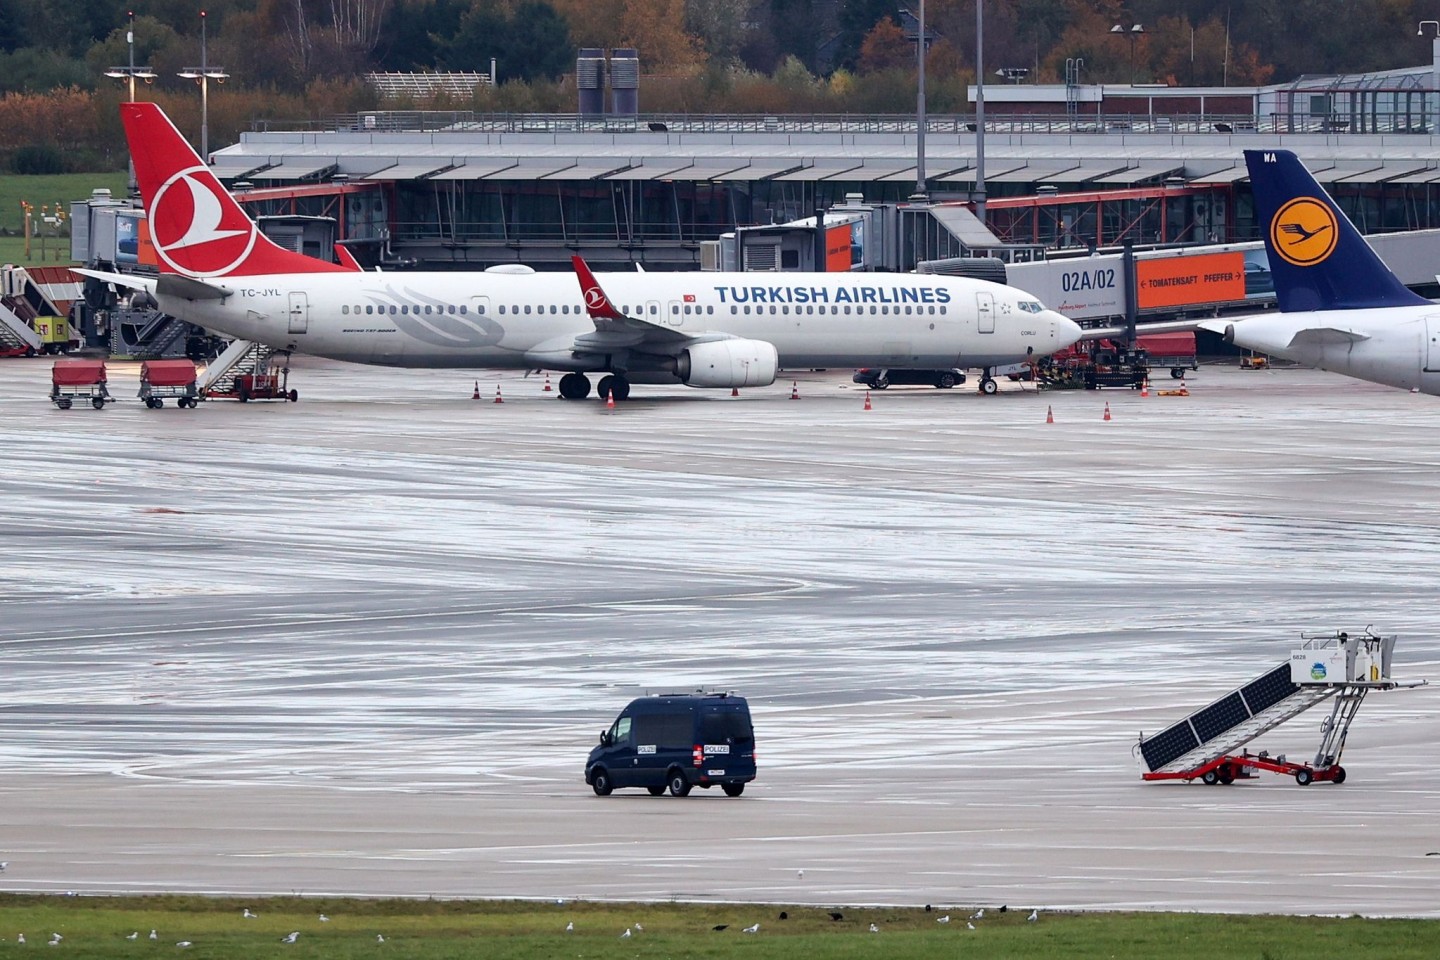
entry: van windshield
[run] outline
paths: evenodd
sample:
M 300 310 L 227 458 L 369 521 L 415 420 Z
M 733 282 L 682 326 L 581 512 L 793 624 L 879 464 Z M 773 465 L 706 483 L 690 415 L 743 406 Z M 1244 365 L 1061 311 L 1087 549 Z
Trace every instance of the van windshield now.
M 700 732 L 704 743 L 746 743 L 753 742 L 754 736 L 748 713 L 741 709 L 712 709 L 704 712 L 701 717 Z
M 631 730 L 632 721 L 630 716 L 621 716 L 611 728 L 612 744 L 622 744 L 628 741 Z

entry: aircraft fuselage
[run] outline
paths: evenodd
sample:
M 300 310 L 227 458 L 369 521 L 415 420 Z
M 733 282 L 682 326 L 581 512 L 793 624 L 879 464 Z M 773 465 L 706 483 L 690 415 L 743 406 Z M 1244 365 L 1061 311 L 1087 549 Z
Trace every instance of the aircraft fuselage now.
M 625 313 L 689 336 L 718 335 L 763 340 L 775 345 L 783 365 L 791 367 L 889 365 L 921 367 L 991 367 L 1049 354 L 1075 341 L 1079 327 L 1013 288 L 977 280 L 929 275 L 817 274 L 625 273 L 598 277 L 612 301 Z M 222 299 L 193 301 L 161 295 L 160 309 L 220 333 L 338 360 L 408 367 L 475 367 L 604 370 L 615 360 L 575 352 L 576 339 L 595 331 L 573 274 L 423 273 L 373 272 L 229 277 L 216 281 L 234 293 Z

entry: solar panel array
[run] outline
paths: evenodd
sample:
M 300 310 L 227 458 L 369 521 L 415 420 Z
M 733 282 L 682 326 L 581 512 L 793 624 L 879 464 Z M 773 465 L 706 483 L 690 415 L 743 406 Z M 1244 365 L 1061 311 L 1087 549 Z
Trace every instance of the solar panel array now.
M 1216 738 L 1255 715 L 1295 694 L 1301 688 L 1290 680 L 1290 665 L 1287 661 L 1239 690 L 1227 695 L 1160 733 L 1141 742 L 1141 755 L 1150 771 L 1155 771 Z
M 421 100 L 430 98 L 440 93 L 469 99 L 478 85 L 493 83 L 489 74 L 476 72 L 417 73 L 404 72 L 372 72 L 365 75 L 367 81 L 375 88 L 382 98 L 389 99 L 411 98 Z

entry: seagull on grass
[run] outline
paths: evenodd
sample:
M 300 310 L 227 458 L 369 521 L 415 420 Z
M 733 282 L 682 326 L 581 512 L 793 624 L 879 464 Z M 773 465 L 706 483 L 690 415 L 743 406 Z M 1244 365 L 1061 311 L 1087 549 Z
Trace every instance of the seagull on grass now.
M 983 919 L 986 910 L 982 907 L 969 917 L 970 920 L 976 920 Z
M 377 934 L 376 943 L 384 943 L 385 941 L 383 934 Z
M 251 919 L 258 918 L 258 914 L 253 913 L 248 907 L 243 910 L 242 918 Z
M 565 932 L 570 933 L 574 933 L 574 926 L 573 921 L 568 922 L 565 928 Z
M 17 938 L 17 942 L 20 944 L 26 944 L 25 936 L 22 932 Z
M 950 918 L 948 914 L 937 918 L 936 922 L 940 924 L 947 924 L 950 922 Z
M 760 928 L 760 923 L 756 923 L 749 927 L 743 928 L 743 932 L 749 934 L 757 934 Z
M 136 931 L 124 938 L 130 941 L 134 941 L 138 939 L 138 931 Z
M 177 942 L 176 946 L 179 948 L 188 948 L 192 946 L 192 942 L 187 940 Z
M 633 925 L 633 927 L 635 932 L 643 932 L 643 926 L 638 922 Z
M 325 923 L 329 922 L 330 918 L 328 918 L 325 914 L 321 913 L 318 918 L 319 922 Z
M 149 934 L 149 940 L 157 940 L 158 938 L 156 929 L 152 928 Z
M 878 927 L 873 921 L 869 926 L 869 932 L 874 933 L 880 932 Z
M 967 929 L 972 931 L 976 929 L 975 925 L 971 922 L 967 920 Z
M 1038 919 L 1038 909 L 1033 909 L 1027 918 L 1027 922 L 1036 922 Z
M 280 942 L 285 943 L 292 944 L 296 942 L 300 934 L 299 931 L 294 931 L 281 938 Z

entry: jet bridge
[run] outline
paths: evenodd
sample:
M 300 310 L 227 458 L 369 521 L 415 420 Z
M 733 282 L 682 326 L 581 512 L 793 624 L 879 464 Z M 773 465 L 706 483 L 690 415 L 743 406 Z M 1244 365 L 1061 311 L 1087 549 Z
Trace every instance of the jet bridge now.
M 1140 738 L 1135 750 L 1145 769 L 1143 780 L 1199 780 L 1207 784 L 1228 784 L 1262 769 L 1294 777 L 1301 786 L 1319 780 L 1342 784 L 1347 774 L 1339 762 L 1349 730 L 1366 696 L 1372 691 L 1424 685 L 1426 681 L 1397 682 L 1390 674 L 1395 638 L 1377 636 L 1367 630 L 1356 637 L 1344 632 L 1302 636 L 1302 643 L 1286 661 L 1153 736 Z M 1331 712 L 1322 728 L 1322 741 L 1311 763 L 1299 763 L 1261 753 L 1237 752 L 1252 741 L 1315 706 L 1333 697 Z

